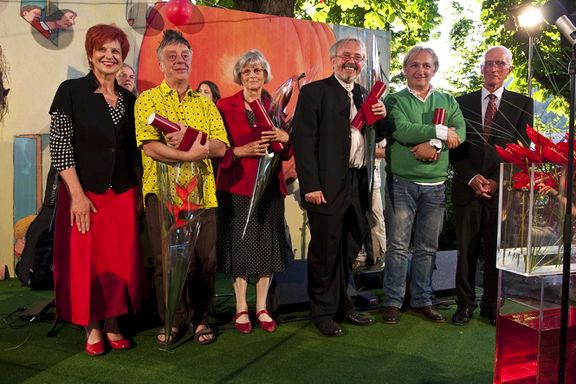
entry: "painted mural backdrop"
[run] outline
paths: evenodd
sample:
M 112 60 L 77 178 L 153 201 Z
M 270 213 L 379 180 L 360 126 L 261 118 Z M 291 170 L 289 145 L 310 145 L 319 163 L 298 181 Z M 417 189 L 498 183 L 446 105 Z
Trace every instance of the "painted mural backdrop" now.
M 60 32 L 68 29 L 75 25 L 77 14 L 74 10 L 68 9 L 59 9 L 57 1 L 42 0 L 38 1 L 32 0 L 21 0 L 20 16 L 27 22 L 41 35 L 57 46 L 59 45 L 59 36 Z
M 273 91 L 290 76 L 304 72 L 315 72 L 319 78 L 327 76 L 332 72 L 327 52 L 331 44 L 336 41 L 334 33 L 329 25 L 281 17 L 198 6 L 194 6 L 192 17 L 187 25 L 176 26 L 169 21 L 165 14 L 166 4 L 158 3 L 151 14 L 139 55 L 138 72 L 138 88 L 140 92 L 159 84 L 163 78 L 156 59 L 156 49 L 162 37 L 160 31 L 170 28 L 180 30 L 193 46 L 192 72 L 189 83 L 194 87 L 203 80 L 211 80 L 218 84 L 223 96 L 229 96 L 241 88 L 232 81 L 232 70 L 235 62 L 246 51 L 256 48 L 262 51 L 270 63 L 273 79 L 266 87 L 269 91 Z

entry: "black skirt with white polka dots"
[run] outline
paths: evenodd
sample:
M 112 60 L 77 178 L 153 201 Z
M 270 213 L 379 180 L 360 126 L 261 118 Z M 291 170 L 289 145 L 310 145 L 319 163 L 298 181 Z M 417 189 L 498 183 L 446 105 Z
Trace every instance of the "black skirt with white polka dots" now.
M 242 236 L 249 208 L 251 198 L 222 191 L 218 191 L 218 224 L 217 251 L 220 270 L 235 277 L 246 276 L 259 276 L 268 275 L 286 270 L 288 261 L 288 249 L 286 245 L 284 211 L 284 200 L 280 193 L 277 180 L 273 180 L 266 189 L 260 202 L 251 216 L 244 239 Z

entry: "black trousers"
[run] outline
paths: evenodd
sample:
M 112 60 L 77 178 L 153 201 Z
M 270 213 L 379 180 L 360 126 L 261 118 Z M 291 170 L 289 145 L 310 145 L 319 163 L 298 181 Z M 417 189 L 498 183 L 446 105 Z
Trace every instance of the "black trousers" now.
M 175 313 L 173 327 L 185 327 L 189 321 L 195 326 L 207 323 L 210 309 L 212 305 L 215 288 L 215 279 L 217 266 L 216 255 L 216 218 L 215 209 L 207 209 L 202 215 L 200 219 L 201 226 L 199 236 L 194 250 L 192 250 L 190 265 L 187 278 L 180 303 Z M 165 318 L 165 304 L 163 288 L 162 246 L 161 239 L 161 220 L 159 210 L 159 200 L 156 195 L 148 194 L 146 198 L 146 223 L 154 260 L 154 279 L 158 310 L 163 323 Z
M 335 214 L 329 215 L 308 211 L 308 215 L 311 237 L 308 253 L 308 291 L 311 302 L 311 317 L 313 322 L 318 323 L 331 319 L 340 323 L 353 309 L 353 304 L 347 293 L 347 289 L 351 273 L 352 264 L 362 246 L 367 228 L 366 214 L 368 207 L 367 178 L 366 170 L 356 170 L 350 169 L 346 181 L 348 197 L 346 206 Z
M 483 275 L 483 293 L 481 306 L 486 308 L 495 309 L 497 301 L 498 273 L 496 266 L 497 233 L 498 221 L 498 200 L 496 195 L 489 199 L 482 199 L 478 198 L 465 205 L 454 205 L 454 215 L 458 248 L 458 255 L 456 275 L 456 290 L 457 302 L 459 306 L 475 306 L 475 279 L 478 260 L 484 260 Z

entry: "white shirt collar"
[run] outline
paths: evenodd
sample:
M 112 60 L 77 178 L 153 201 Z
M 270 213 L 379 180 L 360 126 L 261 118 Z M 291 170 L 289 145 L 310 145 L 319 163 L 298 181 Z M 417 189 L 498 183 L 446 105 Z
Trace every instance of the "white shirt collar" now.
M 409 87 L 410 86 L 406 86 L 408 92 L 415 96 L 418 99 L 424 102 L 424 101 L 428 100 L 427 99 L 435 90 L 434 86 L 431 83 L 430 86 L 428 93 L 427 93 L 424 98 L 419 97 L 417 92 Z
M 346 83 L 341 80 L 335 76 L 335 77 L 342 86 L 347 92 L 352 92 L 352 91 L 354 88 L 355 83 L 354 82 L 350 83 Z
M 504 86 L 502 86 L 495 91 L 491 93 L 484 87 L 482 87 L 481 92 L 481 94 L 482 100 L 486 99 L 489 94 L 493 94 L 498 98 L 496 99 L 501 100 L 504 89 Z

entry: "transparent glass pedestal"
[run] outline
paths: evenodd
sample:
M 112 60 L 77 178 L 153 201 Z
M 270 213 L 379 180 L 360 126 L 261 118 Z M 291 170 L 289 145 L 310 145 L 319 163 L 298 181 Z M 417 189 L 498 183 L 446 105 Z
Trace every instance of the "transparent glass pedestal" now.
M 497 322 L 494 383 L 521 384 L 542 383 L 557 383 L 559 358 L 562 276 L 558 275 L 532 276 L 525 276 L 500 269 L 499 293 L 500 297 Z M 575 288 L 576 274 L 572 274 L 570 280 L 570 294 L 568 340 L 566 363 L 566 383 L 576 383 L 576 293 Z

